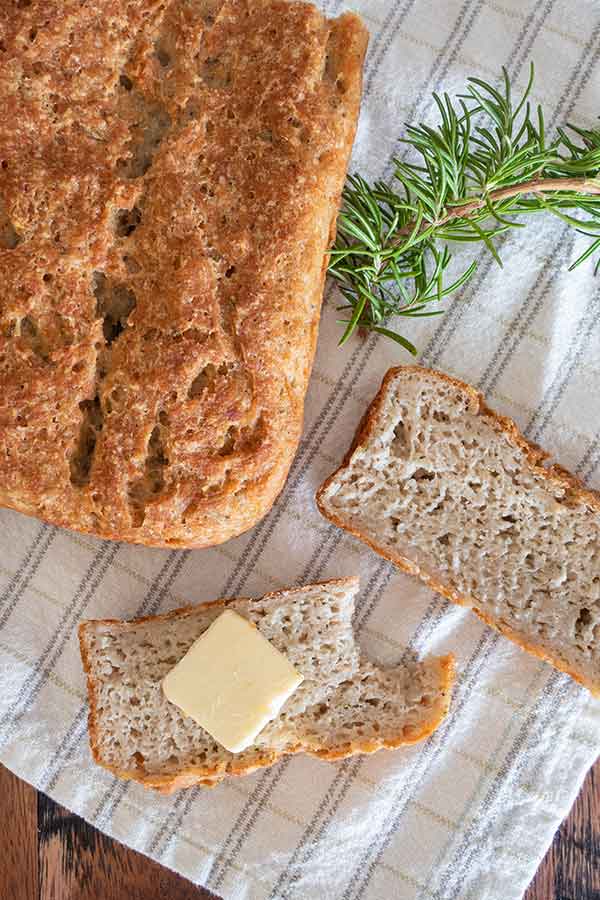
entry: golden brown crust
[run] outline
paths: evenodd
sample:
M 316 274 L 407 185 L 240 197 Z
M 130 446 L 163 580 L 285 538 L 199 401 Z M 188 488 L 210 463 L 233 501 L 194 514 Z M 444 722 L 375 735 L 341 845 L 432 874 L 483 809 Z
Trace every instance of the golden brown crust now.
M 328 21 L 310 4 L 280 0 L 205 0 L 201 3 L 99 0 L 93 4 L 62 0 L 49 19 L 41 2 L 0 7 L 0 374 L 0 503 L 53 523 L 109 538 L 162 546 L 202 547 L 221 542 L 251 527 L 268 510 L 284 483 L 301 431 L 304 397 L 314 354 L 326 260 L 358 114 L 366 31 L 355 15 Z
M 525 438 L 512 418 L 498 414 L 487 405 L 484 395 L 468 384 L 441 372 L 414 365 L 391 368 L 387 372 L 377 393 L 359 425 L 351 446 L 338 469 L 327 478 L 317 491 L 316 502 L 321 514 L 335 525 L 352 534 L 368 545 L 377 553 L 407 573 L 419 578 L 433 590 L 454 603 L 472 609 L 485 623 L 517 644 L 529 653 L 551 664 L 557 669 L 566 673 L 589 690 L 595 696 L 600 696 L 600 686 L 582 676 L 561 659 L 551 654 L 544 648 L 529 643 L 507 626 L 494 620 L 477 606 L 473 599 L 459 594 L 406 558 L 395 554 L 369 537 L 347 524 L 326 505 L 323 498 L 330 484 L 349 464 L 352 456 L 357 447 L 368 443 L 390 382 L 402 372 L 424 372 L 454 386 L 467 395 L 471 404 L 471 411 L 486 418 L 493 427 L 507 437 L 511 444 L 522 452 L 533 473 L 540 475 L 554 485 L 568 492 L 570 500 L 574 503 L 585 503 L 600 512 L 600 492 L 588 489 L 581 480 L 558 464 L 547 467 L 542 464 L 551 455 Z
M 81 622 L 78 629 L 81 658 L 86 676 L 89 704 L 88 724 L 90 747 L 95 762 L 112 772 L 117 777 L 127 780 L 133 780 L 148 788 L 167 794 L 183 788 L 198 785 L 214 787 L 227 776 L 235 777 L 247 775 L 256 770 L 272 765 L 283 756 L 304 752 L 328 761 L 343 759 L 358 754 L 370 754 L 382 749 L 395 749 L 401 746 L 414 744 L 426 738 L 435 731 L 448 712 L 455 675 L 454 658 L 452 654 L 438 658 L 442 675 L 440 682 L 440 700 L 436 716 L 420 728 L 404 728 L 393 738 L 375 740 L 370 739 L 341 746 L 318 749 L 301 743 L 287 749 L 285 753 L 265 752 L 262 757 L 236 765 L 234 760 L 225 768 L 190 767 L 178 775 L 153 775 L 145 772 L 141 769 L 123 770 L 107 765 L 99 753 L 96 683 L 92 675 L 86 639 L 86 632 L 99 626 L 117 625 L 134 628 L 144 622 L 167 621 L 200 608 L 220 606 L 224 608 L 233 600 L 217 600 L 195 605 L 191 605 L 159 615 L 143 617 L 126 622 L 116 619 L 93 620 Z M 331 587 L 346 585 L 350 582 L 357 582 L 358 578 L 344 578 L 326 581 L 320 584 Z M 262 600 L 276 599 L 282 592 L 268 593 Z M 304 592 L 305 588 L 288 589 L 285 593 Z

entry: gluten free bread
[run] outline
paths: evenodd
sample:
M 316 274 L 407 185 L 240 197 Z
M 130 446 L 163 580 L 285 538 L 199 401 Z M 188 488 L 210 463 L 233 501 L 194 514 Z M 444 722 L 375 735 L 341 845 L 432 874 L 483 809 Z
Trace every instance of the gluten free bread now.
M 166 792 L 197 783 L 211 785 L 229 775 L 242 775 L 273 763 L 284 754 L 304 752 L 329 760 L 415 743 L 432 733 L 447 713 L 453 676 L 453 657 L 434 658 L 393 667 L 379 667 L 362 657 L 353 637 L 352 616 L 359 579 L 349 578 L 269 594 L 260 599 L 237 599 L 192 606 L 162 615 L 126 622 L 114 620 L 82 622 L 79 631 L 81 653 L 87 677 L 90 706 L 90 744 L 95 761 L 117 775 Z M 239 754 L 231 754 L 212 739 L 209 734 L 165 698 L 160 682 L 224 608 L 232 609 L 255 624 L 260 631 L 305 678 L 273 721 L 260 733 L 254 745 Z
M 531 652 L 569 674 L 595 694 L 600 694 L 600 497 L 558 465 L 549 465 L 547 453 L 523 439 L 514 422 L 489 410 L 481 394 L 465 383 L 421 367 L 403 367 L 390 370 L 358 430 L 355 441 L 340 469 L 325 482 L 317 495 L 321 513 L 454 602 L 471 607 L 483 620 Z
M 326 261 L 358 114 L 366 31 L 354 15 L 328 21 L 312 5 L 280 0 L 63 1 L 53 4 L 4 3 L 0 16 L 0 503 L 57 524 L 107 537 L 147 544 L 198 547 L 222 542 L 252 526 L 270 507 L 286 477 L 301 431 L 304 397 L 314 353 Z

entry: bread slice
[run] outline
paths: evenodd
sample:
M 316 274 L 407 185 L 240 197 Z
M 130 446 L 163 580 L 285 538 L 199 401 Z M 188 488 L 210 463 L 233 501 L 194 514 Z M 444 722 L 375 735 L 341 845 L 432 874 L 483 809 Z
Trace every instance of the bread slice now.
M 104 537 L 151 545 L 197 547 L 219 543 L 249 528 L 268 511 L 284 482 L 301 433 L 304 399 L 315 347 L 327 258 L 358 114 L 367 31 L 355 15 L 329 20 L 310 4 L 275 0 L 188 0 L 84 3 L 68 0 L 52 4 L 51 23 L 44 3 L 0 3 L 0 379 L 0 503 L 57 524 Z
M 272 764 L 284 754 L 304 752 L 330 760 L 418 742 L 433 732 L 447 713 L 453 676 L 452 656 L 387 668 L 376 666 L 361 655 L 353 637 L 352 618 L 359 579 L 348 578 L 269 594 L 259 599 L 220 600 L 128 622 L 113 620 L 83 622 L 79 629 L 81 653 L 87 680 L 90 704 L 89 725 L 91 748 L 95 761 L 119 776 L 167 792 L 197 783 L 210 785 L 228 775 L 241 775 Z M 161 686 L 162 679 L 226 606 L 252 621 L 305 678 L 279 714 L 260 734 L 253 746 L 238 754 L 232 754 L 214 741 L 207 732 L 165 699 Z
M 600 497 L 558 465 L 549 465 L 547 453 L 524 439 L 513 421 L 490 410 L 479 392 L 461 381 L 421 367 L 407 366 L 389 370 L 359 429 L 341 468 L 325 481 L 316 498 L 323 516 L 368 543 L 373 549 L 454 602 L 471 607 L 483 620 L 530 652 L 566 672 L 595 694 L 600 694 Z

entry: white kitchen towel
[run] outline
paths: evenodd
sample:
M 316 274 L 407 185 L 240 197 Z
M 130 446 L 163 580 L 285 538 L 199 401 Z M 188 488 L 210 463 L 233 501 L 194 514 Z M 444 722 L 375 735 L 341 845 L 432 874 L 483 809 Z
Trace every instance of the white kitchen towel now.
M 317 358 L 307 401 L 304 435 L 287 485 L 271 514 L 243 537 L 207 551 L 168 552 L 107 543 L 50 527 L 12 512 L 0 512 L 0 759 L 12 770 L 110 834 L 231 900 L 272 898 L 346 900 L 397 898 L 508 900 L 520 897 L 573 801 L 600 745 L 600 704 L 569 680 L 490 631 L 469 611 L 448 604 L 318 516 L 314 490 L 339 461 L 366 406 L 389 365 L 408 361 L 403 351 L 382 337 L 357 338 L 339 350 L 334 298 L 326 300 Z M 227 781 L 212 791 L 191 790 L 166 799 L 117 781 L 92 764 L 87 744 L 85 691 L 75 633 L 81 617 L 132 616 L 224 596 L 257 595 L 279 587 L 359 572 L 363 584 L 355 623 L 361 643 L 377 660 L 396 661 L 407 645 L 420 654 L 455 652 L 460 672 L 448 720 L 423 746 L 333 764 L 295 756 L 249 778 Z M 482 387 L 494 407 L 514 417 L 522 429 L 592 486 L 600 487 L 600 286 L 589 261 L 570 275 L 566 269 L 587 241 L 552 217 L 536 217 L 528 228 L 502 240 L 503 269 L 477 247 L 478 272 L 440 318 L 405 322 L 411 338 L 422 349 L 422 361 Z M 600 3 L 589 0 L 355 0 L 372 34 L 365 73 L 363 110 L 352 168 L 370 177 L 387 176 L 405 121 L 433 120 L 432 91 L 459 91 L 470 74 L 496 80 L 502 64 L 522 86 L 532 59 L 538 71 L 534 99 L 543 102 L 550 121 L 591 126 L 600 112 Z M 338 14 L 345 4 L 330 1 L 327 13 Z

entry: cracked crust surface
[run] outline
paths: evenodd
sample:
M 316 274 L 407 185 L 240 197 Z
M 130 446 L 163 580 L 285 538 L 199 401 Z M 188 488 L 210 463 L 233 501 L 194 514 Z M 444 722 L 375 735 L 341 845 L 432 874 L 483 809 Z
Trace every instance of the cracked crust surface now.
M 26 4 L 0 3 L 0 441 L 0 503 L 51 522 L 104 537 L 154 545 L 199 547 L 220 543 L 252 526 L 270 507 L 284 481 L 300 436 L 304 397 L 314 353 L 326 259 L 358 113 L 366 31 L 354 15 L 328 21 L 310 4 L 280 0 L 149 0 L 52 3 L 36 0 Z
M 570 675 L 596 696 L 600 695 L 600 669 L 597 639 L 600 627 L 600 571 L 595 549 L 600 528 L 600 496 L 561 466 L 551 463 L 549 454 L 523 437 L 514 421 L 491 410 L 482 394 L 466 383 L 439 372 L 416 366 L 390 368 L 357 430 L 354 440 L 339 469 L 327 478 L 317 493 L 317 507 L 326 518 L 369 545 L 373 550 L 454 603 L 471 608 L 482 620 L 527 651 Z M 377 524 L 365 520 L 357 510 L 346 507 L 340 492 L 348 482 L 360 483 L 357 468 L 370 453 L 378 460 L 378 445 L 397 443 L 395 494 L 399 500 L 411 481 L 410 507 L 415 510 L 421 493 L 426 501 L 426 514 L 409 523 L 408 505 L 388 516 L 398 530 L 407 527 L 410 534 L 402 538 L 387 534 L 383 516 Z M 433 419 L 440 457 L 445 456 L 443 431 L 447 422 L 441 395 L 451 394 L 465 442 L 478 441 L 469 448 L 492 476 L 487 479 L 493 486 L 490 501 L 493 511 L 478 531 L 479 518 L 488 505 L 483 499 L 473 500 L 473 488 L 479 493 L 486 481 L 455 472 L 460 452 L 442 460 L 408 449 L 414 436 Z M 427 415 L 414 412 L 419 402 L 407 395 L 410 382 L 425 390 Z M 529 491 L 535 500 L 522 517 L 521 504 Z M 422 539 L 422 531 L 435 536 L 436 552 Z M 440 478 L 451 479 L 452 490 L 438 491 Z M 586 578 L 590 589 L 579 593 L 571 587 Z M 387 437 L 383 437 L 384 420 L 396 417 Z M 477 561 L 481 548 L 487 549 L 488 559 L 483 567 Z M 494 557 L 494 540 L 498 532 L 502 536 L 499 551 Z M 374 488 L 381 459 L 370 473 Z M 467 520 L 462 528 L 458 521 L 463 506 Z M 453 500 L 457 502 L 453 514 L 443 506 Z M 369 502 L 361 498 L 363 511 Z
M 90 746 L 95 761 L 121 778 L 133 780 L 164 793 L 197 784 L 212 787 L 228 776 L 240 776 L 273 764 L 283 755 L 304 752 L 329 761 L 415 743 L 429 737 L 447 714 L 455 672 L 452 655 L 389 667 L 378 667 L 361 655 L 354 639 L 351 624 L 358 579 L 348 578 L 271 593 L 257 600 L 239 599 L 202 604 L 128 622 L 105 620 L 83 622 L 79 629 L 80 648 L 88 685 Z M 160 687 L 161 679 L 227 605 L 251 620 L 306 678 L 251 747 L 237 755 L 223 749 L 199 726 L 166 700 Z

